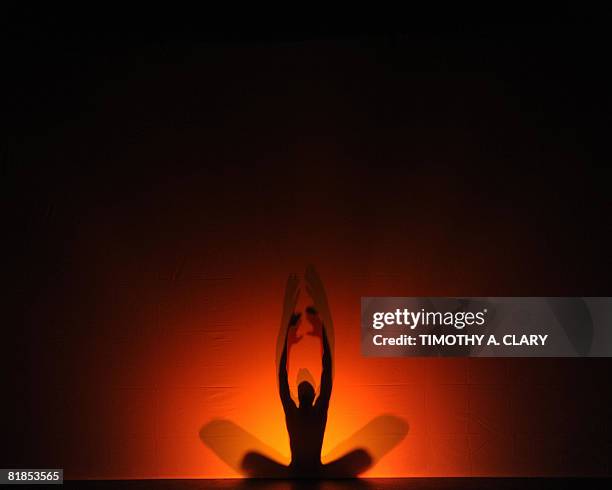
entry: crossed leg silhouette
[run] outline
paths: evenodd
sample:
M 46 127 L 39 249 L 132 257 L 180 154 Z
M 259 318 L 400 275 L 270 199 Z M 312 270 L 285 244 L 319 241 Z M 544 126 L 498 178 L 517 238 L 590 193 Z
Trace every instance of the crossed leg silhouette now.
M 286 466 L 258 452 L 248 452 L 245 456 L 242 462 L 242 468 L 246 475 L 253 478 L 305 478 L 326 479 L 349 478 L 355 477 L 362 473 L 371 467 L 372 463 L 372 458 L 366 450 L 362 449 L 356 449 L 334 461 L 326 464 L 321 464 L 311 468 L 298 468 L 292 465 Z

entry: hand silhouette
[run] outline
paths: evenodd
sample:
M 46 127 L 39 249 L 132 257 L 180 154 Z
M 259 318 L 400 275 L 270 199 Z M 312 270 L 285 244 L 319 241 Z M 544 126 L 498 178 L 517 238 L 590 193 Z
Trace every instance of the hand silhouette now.
M 299 326 L 301 319 L 301 313 L 293 314 L 292 315 L 290 323 L 288 327 L 287 338 L 287 343 L 289 347 L 297 343 L 302 339 L 303 335 L 298 336 L 297 334 Z
M 314 307 L 310 306 L 306 308 L 306 312 L 308 321 L 312 326 L 313 330 L 307 333 L 307 335 L 315 336 L 321 338 L 323 333 L 323 323 L 317 311 Z

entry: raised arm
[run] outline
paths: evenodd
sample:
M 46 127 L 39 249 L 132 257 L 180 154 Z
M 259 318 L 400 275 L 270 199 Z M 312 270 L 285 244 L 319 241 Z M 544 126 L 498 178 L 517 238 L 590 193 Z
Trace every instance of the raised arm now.
M 325 325 L 327 339 L 331 356 L 333 357 L 334 337 L 334 331 L 331 313 L 329 306 L 327 297 L 323 283 L 314 266 L 309 265 L 306 270 L 305 274 L 306 290 L 314 302 L 314 308 L 318 313 L 321 323 Z M 315 327 L 315 331 L 321 338 L 320 330 Z M 332 380 L 334 373 L 334 369 L 332 366 Z
M 288 379 L 288 368 L 287 370 L 288 352 L 289 344 L 297 343 L 302 338 L 296 336 L 296 334 L 300 318 L 300 314 L 293 314 L 286 332 L 283 351 L 280 359 L 278 377 L 279 375 L 279 391 L 282 404 L 285 412 L 291 408 L 296 408 L 295 403 L 291 397 Z
M 315 406 L 327 409 L 331 395 L 333 375 L 332 366 L 332 355 L 326 328 L 322 321 L 316 308 L 310 306 L 306 308 L 307 319 L 314 329 L 307 334 L 320 338 L 322 349 L 322 370 L 319 396 L 315 404 Z
M 328 408 L 332 390 L 332 360 L 331 351 L 325 327 L 323 325 L 321 338 L 323 347 L 322 364 L 322 370 L 319 396 L 316 402 L 316 406 L 326 409 Z
M 287 279 L 281 319 L 279 330 L 277 337 L 276 354 L 276 372 L 278 378 L 281 362 L 280 362 L 282 353 L 287 341 L 287 328 L 291 322 L 292 316 L 295 312 L 298 299 L 300 293 L 299 286 L 299 280 L 297 274 L 290 274 Z

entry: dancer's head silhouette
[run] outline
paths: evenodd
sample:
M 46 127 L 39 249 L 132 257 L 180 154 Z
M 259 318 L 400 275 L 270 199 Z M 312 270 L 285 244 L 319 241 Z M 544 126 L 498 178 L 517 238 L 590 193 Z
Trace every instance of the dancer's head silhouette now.
M 298 385 L 298 389 L 299 409 L 312 407 L 315 396 L 315 390 L 311 383 L 307 381 L 303 381 Z

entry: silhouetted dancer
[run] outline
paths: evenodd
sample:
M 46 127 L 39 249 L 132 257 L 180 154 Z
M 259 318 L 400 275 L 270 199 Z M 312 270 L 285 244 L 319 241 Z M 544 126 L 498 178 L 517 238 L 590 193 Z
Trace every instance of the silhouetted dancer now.
M 326 330 L 316 310 L 309 306 L 306 310 L 308 321 L 313 327 L 313 331 L 307 334 L 319 337 L 322 343 L 322 370 L 319 395 L 315 402 L 315 388 L 307 381 L 302 381 L 298 386 L 298 407 L 292 399 L 289 386 L 287 364 L 288 350 L 302 338 L 297 336 L 297 331 L 300 321 L 301 313 L 294 313 L 291 317 L 285 337 L 284 347 L 280 361 L 279 376 L 279 392 L 285 414 L 286 424 L 290 440 L 291 462 L 288 467 L 274 461 L 258 453 L 251 452 L 245 456 L 242 465 L 245 472 L 252 477 L 301 478 L 344 478 L 356 476 L 370 467 L 372 459 L 364 449 L 357 449 L 328 464 L 321 464 L 321 451 L 327 419 L 327 413 L 332 390 L 332 357 Z

